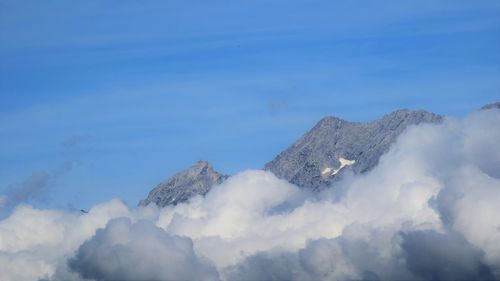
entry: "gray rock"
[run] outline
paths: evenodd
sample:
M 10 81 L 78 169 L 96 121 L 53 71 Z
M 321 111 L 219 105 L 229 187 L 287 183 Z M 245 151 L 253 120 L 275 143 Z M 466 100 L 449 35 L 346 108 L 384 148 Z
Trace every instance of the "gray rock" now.
M 500 102 L 495 102 L 497 103 L 493 103 L 485 105 L 482 107 L 481 108 L 482 110 L 495 109 L 500 109 Z
M 403 109 L 389 114 L 378 120 L 368 123 L 360 123 L 350 122 L 334 117 L 326 117 L 321 120 L 308 132 L 299 139 L 290 147 L 281 153 L 273 160 L 265 165 L 264 169 L 272 172 L 277 176 L 301 187 L 318 190 L 331 185 L 347 170 L 351 170 L 357 173 L 364 173 L 377 165 L 379 159 L 396 139 L 408 126 L 423 123 L 436 123 L 442 120 L 441 116 L 422 110 L 415 111 Z M 205 161 L 199 161 L 188 169 L 175 175 L 152 190 L 146 199 L 139 201 L 139 207 L 154 203 L 161 207 L 182 203 L 197 195 L 205 195 L 214 185 L 222 183 L 228 176 L 219 173 L 214 170 L 211 164 Z
M 168 205 L 175 205 L 186 201 L 192 197 L 198 195 L 205 195 L 210 189 L 214 185 L 222 183 L 228 176 L 214 171 L 213 167 L 208 161 L 199 161 L 192 166 L 192 167 L 177 174 L 160 184 L 150 192 L 146 199 L 140 201 L 138 205 L 141 206 L 145 206 L 151 203 L 154 203 L 160 207 L 164 207 Z
M 272 172 L 277 176 L 301 187 L 319 190 L 332 184 L 344 171 L 349 169 L 357 173 L 364 173 L 376 166 L 380 157 L 385 153 L 396 139 L 408 126 L 423 123 L 436 123 L 442 120 L 441 116 L 422 110 L 412 110 L 402 109 L 389 114 L 378 120 L 367 123 L 360 123 L 350 122 L 334 117 L 327 117 L 322 119 L 308 132 L 300 138 L 291 146 L 280 154 L 273 160 L 265 165 L 264 169 Z M 345 160 L 355 160 L 353 164 Z M 341 161 L 346 163 L 342 166 Z

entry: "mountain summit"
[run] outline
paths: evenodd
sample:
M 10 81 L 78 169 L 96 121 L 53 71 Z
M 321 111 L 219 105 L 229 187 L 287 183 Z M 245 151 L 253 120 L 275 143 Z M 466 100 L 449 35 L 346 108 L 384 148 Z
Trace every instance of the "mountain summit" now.
M 150 192 L 146 199 L 140 201 L 138 205 L 141 206 L 145 206 L 151 203 L 154 203 L 160 207 L 164 207 L 168 205 L 175 205 L 186 201 L 190 198 L 197 195 L 205 195 L 213 185 L 219 184 L 229 176 L 217 173 L 209 162 L 200 160 L 191 167 L 181 172 L 176 174 L 167 180 L 159 184 L 152 190 Z
M 396 139 L 408 126 L 423 123 L 441 123 L 442 117 L 433 113 L 422 110 L 414 110 L 402 109 L 386 115 L 380 119 L 367 123 L 350 122 L 336 117 L 326 117 L 322 119 L 309 131 L 274 159 L 265 165 L 264 169 L 272 172 L 278 177 L 286 180 L 300 187 L 315 190 L 320 190 L 333 184 L 345 170 L 351 170 L 355 173 L 364 173 L 376 166 L 381 156 L 388 151 L 390 146 Z M 198 161 L 196 164 L 161 183 L 151 191 L 146 199 L 139 202 L 140 207 L 153 203 L 161 207 L 181 203 L 196 195 L 205 195 L 213 185 L 219 184 L 229 176 L 215 172 L 212 165 L 206 161 Z
M 423 123 L 437 123 L 441 121 L 442 117 L 433 113 L 422 110 L 414 110 L 402 109 L 389 114 L 380 119 L 367 123 L 350 122 L 336 117 L 326 117 L 322 119 L 308 132 L 270 162 L 265 165 L 264 169 L 272 172 L 277 176 L 301 187 L 317 190 L 332 184 L 334 180 L 344 169 L 350 169 L 356 173 L 364 173 L 377 165 L 379 159 L 396 139 L 408 126 Z

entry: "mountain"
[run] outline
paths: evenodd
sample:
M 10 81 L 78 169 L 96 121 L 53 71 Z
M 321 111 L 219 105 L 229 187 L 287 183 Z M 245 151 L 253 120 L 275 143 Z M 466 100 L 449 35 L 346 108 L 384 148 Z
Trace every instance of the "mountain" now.
M 145 206 L 151 203 L 154 203 L 160 207 L 164 207 L 168 205 L 175 205 L 186 201 L 190 198 L 197 195 L 205 195 L 213 185 L 219 184 L 225 180 L 228 176 L 219 173 L 215 171 L 210 163 L 206 161 L 198 161 L 191 167 L 181 172 L 176 174 L 167 180 L 157 185 L 154 189 L 150 191 L 146 199 L 140 201 L 138 205 L 141 206 Z
M 408 126 L 423 123 L 437 123 L 443 120 L 441 116 L 422 110 L 412 110 L 402 109 L 389 114 L 380 119 L 367 123 L 350 122 L 336 117 L 327 117 L 322 119 L 308 132 L 270 162 L 265 165 L 264 169 L 272 172 L 277 176 L 301 187 L 316 190 L 321 189 L 332 184 L 344 170 L 350 169 L 356 173 L 364 173 L 376 166 L 380 157 L 385 153 L 396 139 Z
M 272 172 L 277 176 L 303 188 L 318 190 L 331 185 L 345 171 L 349 169 L 356 173 L 364 173 L 376 166 L 380 157 L 385 153 L 396 139 L 408 126 L 423 123 L 437 123 L 443 120 L 441 116 L 422 110 L 412 110 L 402 109 L 389 114 L 380 119 L 367 123 L 350 122 L 336 117 L 326 117 L 322 119 L 309 131 L 274 159 L 265 165 L 264 169 Z M 203 161 L 199 161 L 190 168 L 175 175 L 151 190 L 147 198 L 139 202 L 140 207 L 153 203 L 161 207 L 181 203 L 196 195 L 205 195 L 213 185 L 219 184 L 228 177 L 215 171 L 210 163 Z

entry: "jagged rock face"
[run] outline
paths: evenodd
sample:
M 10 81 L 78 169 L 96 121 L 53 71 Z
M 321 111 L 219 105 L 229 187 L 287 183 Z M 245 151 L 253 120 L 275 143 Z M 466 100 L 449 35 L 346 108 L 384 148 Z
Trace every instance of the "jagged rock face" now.
M 408 126 L 423 123 L 436 123 L 442 120 L 441 116 L 422 110 L 415 111 L 409 110 L 398 110 L 378 120 L 368 123 L 360 123 L 350 122 L 334 117 L 326 117 L 321 120 L 308 132 L 299 139 L 290 147 L 277 156 L 274 160 L 266 164 L 264 169 L 272 172 L 277 176 L 301 187 L 317 190 L 330 185 L 347 169 L 351 169 L 356 173 L 364 173 L 376 166 L 380 157 L 386 152 L 395 140 Z
M 423 123 L 437 123 L 443 120 L 441 116 L 426 111 L 398 110 L 378 120 L 368 123 L 360 123 L 350 122 L 334 117 L 326 117 L 321 120 L 308 132 L 299 139 L 290 147 L 277 156 L 274 160 L 266 164 L 264 169 L 272 172 L 277 176 L 301 187 L 319 190 L 330 185 L 341 176 L 343 172 L 349 169 L 357 173 L 364 173 L 377 165 L 379 159 L 396 139 L 408 126 Z M 153 203 L 161 207 L 178 204 L 186 201 L 195 195 L 205 195 L 213 186 L 222 182 L 228 177 L 215 171 L 210 163 L 203 161 L 199 161 L 190 168 L 175 175 L 152 190 L 146 199 L 139 202 L 140 207 Z
M 481 108 L 482 110 L 495 109 L 500 109 L 500 102 L 495 102 L 497 103 L 493 103 L 485 105 L 482 107 Z
M 190 198 L 197 195 L 205 195 L 213 185 L 219 184 L 229 176 L 218 173 L 214 170 L 212 165 L 206 161 L 199 161 L 192 166 L 192 167 L 177 174 L 165 181 L 161 183 L 155 188 L 151 190 L 147 198 L 139 202 L 138 206 L 145 206 L 151 203 L 154 203 L 160 207 L 164 207 L 168 205 L 175 205 L 186 201 Z

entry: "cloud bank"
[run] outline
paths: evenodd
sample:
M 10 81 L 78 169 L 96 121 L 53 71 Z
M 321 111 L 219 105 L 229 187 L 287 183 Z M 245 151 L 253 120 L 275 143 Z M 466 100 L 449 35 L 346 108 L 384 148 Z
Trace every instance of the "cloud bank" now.
M 376 168 L 364 175 L 346 175 L 335 187 L 320 194 L 311 194 L 264 171 L 244 171 L 212 189 L 204 198 L 196 197 L 187 203 L 161 209 L 151 206 L 130 210 L 118 199 L 92 207 L 88 214 L 63 212 L 58 210 L 38 210 L 26 205 L 17 206 L 9 217 L 0 222 L 0 280 L 7 280 L 320 280 L 425 280 L 429 279 L 480 280 L 500 279 L 500 151 L 497 147 L 500 142 L 500 109 L 476 112 L 461 120 L 448 119 L 440 125 L 425 124 L 409 128 L 380 160 Z
M 119 218 L 110 221 L 104 229 L 99 229 L 93 237 L 81 245 L 76 256 L 69 261 L 70 269 L 80 273 L 82 277 L 100 280 L 218 280 L 217 271 L 211 266 L 201 261 L 194 252 L 192 239 L 170 235 L 147 220 L 141 220 L 133 224 L 129 218 Z

